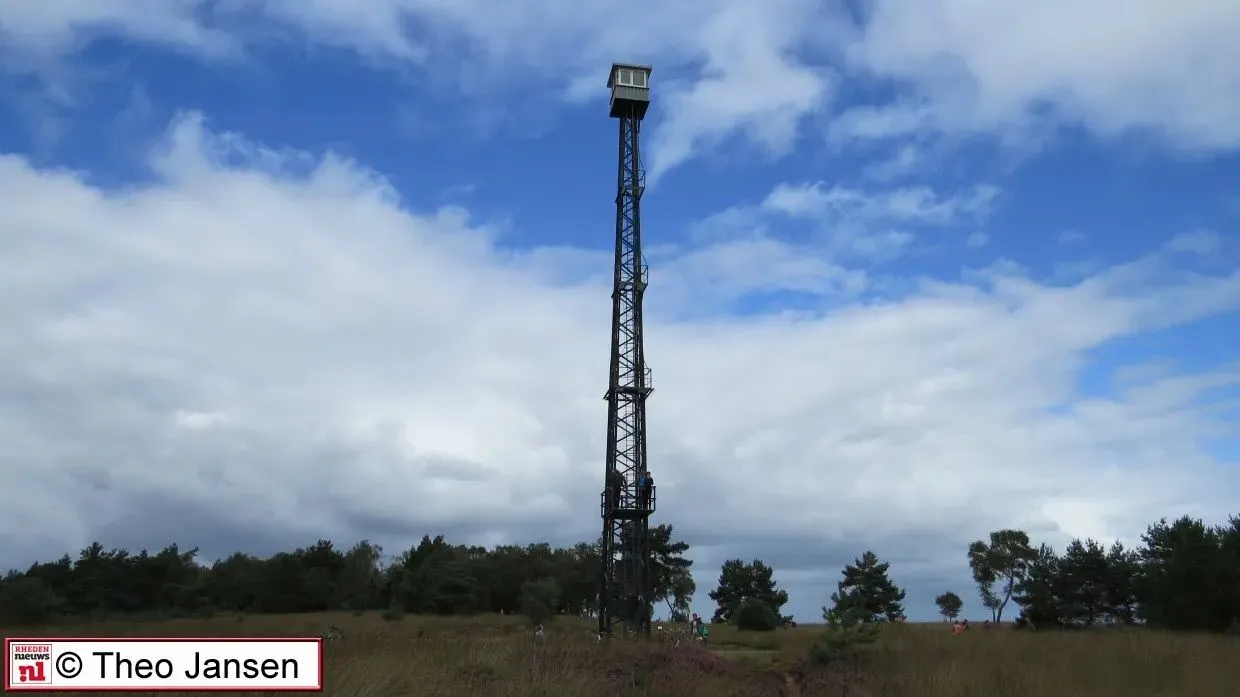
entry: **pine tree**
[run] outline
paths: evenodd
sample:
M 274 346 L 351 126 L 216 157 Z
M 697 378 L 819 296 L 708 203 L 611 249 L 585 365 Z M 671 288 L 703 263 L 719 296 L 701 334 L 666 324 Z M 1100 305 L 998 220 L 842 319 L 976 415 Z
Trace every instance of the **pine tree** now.
M 936 597 L 934 602 L 945 620 L 955 620 L 958 616 L 963 606 L 963 601 L 955 592 L 948 591 Z
M 844 608 L 855 609 L 861 621 L 867 623 L 882 621 L 896 622 L 905 620 L 903 602 L 906 593 L 894 584 L 888 576 L 889 563 L 881 562 L 872 551 L 866 551 L 854 564 L 845 566 L 842 573 L 844 579 L 839 582 L 837 592 L 830 597 L 835 606 L 827 614 L 835 613 L 842 620 Z

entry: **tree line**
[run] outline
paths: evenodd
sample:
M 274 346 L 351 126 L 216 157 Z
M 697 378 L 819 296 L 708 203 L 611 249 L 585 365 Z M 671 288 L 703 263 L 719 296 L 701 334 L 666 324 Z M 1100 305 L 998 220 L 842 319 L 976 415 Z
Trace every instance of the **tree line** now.
M 1165 518 L 1147 527 L 1138 544 L 1129 549 L 1120 540 L 1107 545 L 1092 539 L 1073 539 L 1060 553 L 1047 544 L 1034 545 L 1026 531 L 1001 529 L 969 544 L 966 554 L 976 592 L 995 623 L 1001 622 L 1010 603 L 1020 609 L 1015 623 L 1018 628 L 1047 629 L 1091 628 L 1101 625 L 1140 625 L 1161 629 L 1240 633 L 1240 517 L 1231 517 L 1225 525 L 1210 526 L 1200 519 L 1184 516 L 1170 522 Z M 822 609 L 828 632 L 816 648 L 819 658 L 843 655 L 852 646 L 874 640 L 877 626 L 905 620 L 905 591 L 890 580 L 889 565 L 871 551 L 866 551 L 843 569 L 830 605 Z M 758 560 L 748 564 L 735 560 L 724 563 L 718 589 L 709 595 L 719 606 L 714 621 L 733 621 L 754 629 L 770 628 L 779 623 L 778 613 L 788 595 L 776 588 L 770 568 Z M 957 619 L 964 606 L 960 596 L 949 590 L 934 600 L 945 619 Z M 755 604 L 765 606 L 758 610 L 747 607 Z
M 451 544 L 442 537 L 424 536 L 417 544 L 389 559 L 380 546 L 365 540 L 343 550 L 328 540 L 263 558 L 239 552 L 210 564 L 200 563 L 197 549 L 182 549 L 174 544 L 156 553 L 108 549 L 97 541 L 79 552 L 76 559 L 66 554 L 56 561 L 35 563 L 24 571 L 10 571 L 0 582 L 0 624 L 37 624 L 58 618 L 93 619 L 113 617 L 208 615 L 217 612 L 286 613 L 381 610 L 393 613 L 438 614 L 519 613 L 530 609 L 531 595 L 543 606 L 538 612 L 589 616 L 596 612 L 600 567 L 599 544 L 584 543 L 562 549 L 543 544 L 485 547 Z M 674 538 L 670 524 L 650 528 L 653 600 L 683 615 L 695 590 L 687 544 Z
M 81 619 L 114 617 L 207 615 L 215 612 L 294 613 L 349 610 L 425 614 L 519 613 L 540 618 L 561 614 L 589 617 L 596 611 L 600 563 L 598 542 L 559 548 L 543 544 L 484 547 L 450 544 L 441 537 L 427 537 L 390 559 L 379 546 L 364 540 L 344 550 L 327 541 L 264 558 L 238 553 L 208 565 L 198 562 L 197 551 L 172 545 L 154 554 L 106 548 L 97 541 L 73 557 L 35 564 L 0 579 L 0 624 L 39 624 L 62 617 Z M 1000 622 L 1011 603 L 1020 609 L 1016 624 L 1036 628 L 1085 628 L 1107 623 L 1189 630 L 1240 631 L 1240 516 L 1219 527 L 1184 517 L 1148 526 L 1139 546 L 1129 549 L 1119 542 L 1106 546 L 1092 539 L 1073 540 L 1060 554 L 1046 544 L 1033 545 L 1027 533 L 1006 528 L 968 545 L 967 558 L 977 593 L 995 622 Z M 889 564 L 868 550 L 845 567 L 823 615 L 828 631 L 819 648 L 825 656 L 873 639 L 873 627 L 903 620 L 905 592 L 889 578 Z M 773 569 L 760 560 L 731 559 L 722 564 L 717 588 L 708 594 L 715 607 L 711 620 L 756 630 L 774 629 L 792 619 L 781 614 L 789 595 L 776 584 Z M 685 620 L 695 591 L 688 543 L 676 539 L 669 524 L 650 528 L 654 600 L 670 619 Z M 955 619 L 964 607 L 960 596 L 949 590 L 935 599 L 944 618 Z
M 1102 625 L 1143 625 L 1167 629 L 1240 632 L 1240 517 L 1231 517 L 1226 525 L 1212 526 L 1186 515 L 1169 523 L 1165 518 L 1148 527 L 1139 544 L 1130 549 L 1118 541 L 1108 545 L 1092 539 L 1074 539 L 1060 553 L 1047 544 L 1033 545 L 1025 531 L 1007 529 L 990 533 L 988 540 L 976 540 L 968 547 L 968 561 L 981 603 L 991 612 L 991 621 L 1000 622 L 1010 602 L 1018 606 L 1017 626 L 1037 628 L 1086 628 Z M 948 591 L 935 600 L 945 619 L 956 619 L 964 605 L 960 596 Z

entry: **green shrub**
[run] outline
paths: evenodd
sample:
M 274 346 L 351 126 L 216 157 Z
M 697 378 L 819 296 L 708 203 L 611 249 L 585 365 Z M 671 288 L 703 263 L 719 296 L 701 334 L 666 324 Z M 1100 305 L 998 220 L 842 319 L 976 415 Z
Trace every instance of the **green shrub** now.
M 818 641 L 810 647 L 809 658 L 813 663 L 828 664 L 847 659 L 857 654 L 862 648 L 875 642 L 879 638 L 881 622 L 872 620 L 872 616 L 868 614 L 862 604 L 855 597 L 847 596 L 837 601 L 836 607 L 829 609 L 824 608 L 825 629 Z
M 382 614 L 382 619 L 390 622 L 402 620 L 404 616 L 404 610 L 396 603 L 392 603 Z
M 781 616 L 767 605 L 755 599 L 750 598 L 741 602 L 735 614 L 735 623 L 738 629 L 749 631 L 771 631 L 781 626 L 782 622 Z
M 522 584 L 520 600 L 522 613 L 535 625 L 548 623 L 553 618 L 560 599 L 561 590 L 555 580 L 551 578 L 542 578 L 535 581 L 528 581 Z

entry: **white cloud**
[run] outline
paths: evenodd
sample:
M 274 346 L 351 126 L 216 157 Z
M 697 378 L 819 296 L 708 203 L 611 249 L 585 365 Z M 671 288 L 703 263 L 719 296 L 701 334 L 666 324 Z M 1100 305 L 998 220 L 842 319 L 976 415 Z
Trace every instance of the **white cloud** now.
M 489 96 L 547 90 L 575 99 L 603 97 L 603 71 L 613 59 L 655 63 L 655 107 L 662 113 L 649 144 L 651 181 L 682 162 L 739 135 L 761 151 L 776 156 L 789 152 L 805 120 L 830 108 L 838 65 L 901 85 L 896 101 L 850 109 L 833 120 L 830 137 L 841 140 L 895 137 L 923 131 L 1023 133 L 1049 118 L 1080 122 L 1103 136 L 1135 129 L 1148 129 L 1189 150 L 1234 149 L 1240 142 L 1240 30 L 1240 5 L 1230 0 L 1187 0 L 1174 6 L 1154 0 L 1131 1 L 1120 14 L 1110 0 L 1058 0 L 1036 3 L 979 3 L 974 0 L 873 0 L 860 27 L 838 3 L 813 0 L 687 0 L 671 5 L 653 0 L 572 2 L 565 0 L 515 0 L 499 4 L 482 0 L 222 0 L 95 0 L 46 3 L 0 3 L 0 27 L 10 68 L 73 50 L 92 36 L 108 32 L 216 58 L 237 58 L 247 45 L 293 37 L 354 50 L 376 65 L 401 70 L 419 67 L 417 85 L 438 85 L 454 92 Z
M 965 239 L 966 246 L 973 248 L 978 248 L 985 247 L 989 242 L 989 236 L 983 232 L 973 232 Z
M 785 183 L 777 186 L 763 201 L 762 206 L 769 210 L 800 217 L 819 217 L 835 213 L 870 219 L 880 218 L 941 225 L 954 222 L 962 216 L 985 217 L 1000 192 L 998 188 L 988 185 L 980 185 L 967 192 L 944 198 L 939 197 L 933 189 L 923 186 L 895 189 L 879 195 L 872 195 L 859 190 L 836 186 L 829 188 L 822 182 L 794 185 Z
M 749 235 L 721 239 L 706 247 L 679 251 L 661 265 L 663 273 L 651 281 L 651 308 L 671 316 L 692 316 L 713 315 L 754 293 L 794 293 L 812 296 L 820 303 L 829 299 L 854 297 L 869 288 L 865 271 L 846 268 L 832 260 L 829 251 L 814 245 L 788 243 L 757 232 Z
M 1168 241 L 1167 247 L 1170 251 L 1190 253 L 1203 255 L 1218 252 L 1222 245 L 1222 238 L 1218 233 L 1207 230 L 1198 230 L 1179 234 Z
M 562 91 L 571 98 L 605 98 L 605 70 L 614 59 L 655 62 L 655 102 L 665 116 L 650 139 L 650 180 L 730 136 L 743 135 L 762 150 L 778 155 L 790 150 L 802 118 L 824 107 L 830 92 L 832 70 L 796 59 L 799 47 L 831 40 L 845 26 L 833 21 L 834 12 L 815 0 L 774 0 L 759 6 L 745 0 L 687 0 L 674 6 L 652 0 L 598 0 L 585 4 L 563 0 L 519 0 L 498 4 L 482 0 L 378 0 L 358 3 L 351 0 L 248 0 L 151 2 L 140 0 L 93 0 L 89 2 L 0 4 L 0 33 L 25 57 L 70 51 L 93 33 L 110 32 L 213 57 L 236 56 L 240 46 L 287 37 L 256 21 L 262 17 L 318 43 L 349 48 L 385 67 L 427 66 L 418 83 L 447 85 L 453 92 L 484 93 L 546 89 Z
M 1131 0 L 1120 9 L 1110 0 L 1053 0 L 1035 3 L 981 2 L 974 0 L 876 0 L 870 4 L 864 36 L 849 48 L 850 63 L 855 67 L 915 88 L 918 97 L 898 104 L 853 111 L 841 118 L 840 131 L 854 137 L 887 137 L 929 127 L 954 132 L 996 129 L 1020 131 L 1048 117 L 1081 123 L 1104 137 L 1135 129 L 1155 131 L 1179 147 L 1191 150 L 1235 149 L 1240 143 L 1240 45 L 1232 39 L 1240 30 L 1240 5 L 1230 0 L 1193 0 L 1174 4 L 1153 0 Z
M 864 171 L 864 175 L 869 179 L 880 182 L 890 181 L 909 174 L 924 160 L 924 156 L 916 146 L 910 145 L 904 145 L 898 149 L 896 153 L 886 160 L 867 166 Z
M 879 140 L 903 137 L 930 128 L 932 124 L 932 113 L 925 107 L 914 106 L 904 103 L 898 103 L 882 106 L 858 106 L 849 108 L 832 119 L 827 132 L 828 140 L 836 145 L 853 140 Z
M 460 208 L 411 213 L 378 175 L 340 158 L 272 152 L 234 137 L 213 136 L 193 117 L 180 120 L 152 159 L 157 181 L 117 192 L 91 188 L 72 172 L 34 170 L 19 157 L 0 158 L 1 211 L 0 344 L 0 488 L 9 492 L 0 519 L 1 562 L 16 563 L 105 534 L 154 545 L 164 534 L 207 547 L 206 530 L 217 530 L 217 550 L 255 543 L 256 535 L 368 537 L 406 541 L 411 533 L 453 529 L 490 542 L 507 535 L 590 537 L 597 526 L 609 290 L 606 279 L 606 256 L 568 250 L 518 257 L 499 252 Z M 1110 399 L 1077 396 L 1073 379 L 1086 351 L 1116 338 L 1240 307 L 1240 274 L 1212 277 L 1177 272 L 1159 255 L 1099 272 L 1069 287 L 1048 287 L 1000 267 L 978 271 L 974 283 L 923 281 L 902 299 L 800 312 L 688 317 L 652 311 L 646 334 L 657 389 L 650 403 L 650 456 L 661 486 L 659 515 L 700 546 L 768 558 L 787 540 L 854 552 L 871 545 L 918 568 L 959 568 L 962 543 L 1000 525 L 1020 525 L 1054 542 L 1068 535 L 1131 536 L 1156 517 L 1188 511 L 1214 516 L 1234 511 L 1235 472 L 1224 470 L 1198 443 L 1237 431 L 1196 400 L 1203 390 L 1240 381 L 1235 372 L 1129 381 Z M 657 283 L 732 294 L 765 288 L 763 274 L 815 287 L 836 271 L 758 243 L 738 253 L 751 265 L 717 264 L 695 277 L 702 256 L 729 254 L 727 242 L 666 257 L 651 270 Z M 772 561 L 788 568 L 820 565 L 801 549 Z
M 10 51 L 47 56 L 77 48 L 94 33 L 115 31 L 136 39 L 166 46 L 180 47 L 216 56 L 233 54 L 239 47 L 234 37 L 223 31 L 208 29 L 197 12 L 204 3 L 197 0 L 106 0 L 99 2 L 91 0 L 69 0 L 49 3 L 5 3 L 0 9 L 0 30 Z
M 891 260 L 909 248 L 916 242 L 912 229 L 949 227 L 961 223 L 982 221 L 988 216 L 1001 192 L 997 187 L 982 184 L 948 196 L 942 196 L 929 187 L 922 186 L 891 189 L 878 193 L 836 185 L 829 187 L 822 182 L 796 184 L 784 183 L 776 186 L 760 204 L 759 210 L 766 213 L 816 221 L 826 239 L 825 251 L 840 256 L 879 261 Z

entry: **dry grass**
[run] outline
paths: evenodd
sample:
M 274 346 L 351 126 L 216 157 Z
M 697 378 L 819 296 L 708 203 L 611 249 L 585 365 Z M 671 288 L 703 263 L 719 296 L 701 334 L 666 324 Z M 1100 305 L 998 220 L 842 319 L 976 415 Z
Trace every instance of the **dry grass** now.
M 989 697 L 1004 695 L 1039 697 L 1222 697 L 1240 695 L 1240 640 L 1234 637 L 1167 633 L 1141 630 L 1107 630 L 1072 632 L 1017 632 L 1010 629 L 974 630 L 957 637 L 940 625 L 913 625 L 898 628 L 878 647 L 868 653 L 860 667 L 796 672 L 804 694 L 879 697 Z
M 632 641 L 594 642 L 587 623 L 561 619 L 548 629 L 548 644 L 535 647 L 522 619 L 490 616 L 467 619 L 417 617 L 388 623 L 375 615 L 334 615 L 224 617 L 156 623 L 105 624 L 59 628 L 44 635 L 121 636 L 300 636 L 320 634 L 330 623 L 344 628 L 345 639 L 327 644 L 326 693 L 351 697 L 451 696 L 466 695 L 576 697 L 593 695 L 691 697 L 810 695 L 853 697 L 994 697 L 1000 695 L 1039 697 L 1225 697 L 1240 694 L 1240 638 L 1169 634 L 1139 630 L 1059 633 L 1032 633 L 978 629 L 957 637 L 941 625 L 907 625 L 894 630 L 853 665 L 822 669 L 805 665 L 803 658 L 821 629 L 812 626 L 766 633 L 743 633 L 722 625 L 712 628 L 711 652 L 697 647 L 669 647 Z

